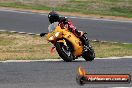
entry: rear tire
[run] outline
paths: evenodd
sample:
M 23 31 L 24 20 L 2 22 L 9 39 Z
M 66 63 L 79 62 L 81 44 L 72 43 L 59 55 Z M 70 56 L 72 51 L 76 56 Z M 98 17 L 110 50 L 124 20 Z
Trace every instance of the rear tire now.
M 56 42 L 56 49 L 59 55 L 63 60 L 67 62 L 71 62 L 73 60 L 73 56 L 71 52 L 69 50 L 69 53 L 66 53 L 64 49 L 65 44 L 64 46 L 64 44 L 60 42 Z M 68 52 L 68 51 L 67 50 L 67 52 Z
M 86 61 L 90 61 L 94 60 L 95 56 L 94 50 L 91 48 L 89 50 L 85 51 L 84 50 L 82 56 Z

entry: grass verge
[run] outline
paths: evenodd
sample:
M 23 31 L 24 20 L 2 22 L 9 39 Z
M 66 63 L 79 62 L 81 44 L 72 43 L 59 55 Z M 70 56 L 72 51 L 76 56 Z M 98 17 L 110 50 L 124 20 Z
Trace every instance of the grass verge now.
M 54 1 L 46 0 L 28 0 L 30 1 L 24 0 L 14 0 L 16 1 L 12 0 L 6 1 L 0 0 L 0 6 L 5 7 L 9 7 L 22 8 L 27 9 L 44 10 L 53 10 L 67 12 L 76 12 L 86 14 L 95 14 L 99 15 L 116 16 L 120 16 L 125 17 L 132 18 L 132 1 L 130 0 L 52 0 Z
M 33 35 L 22 34 L 6 32 L 0 32 L 0 60 L 32 60 L 36 60 L 47 59 L 51 58 L 54 59 L 58 59 L 59 57 L 56 51 L 54 52 L 56 53 L 52 54 L 50 52 L 50 44 L 47 42 L 45 37 L 41 38 L 39 36 Z M 94 49 L 96 54 L 96 57 L 104 57 L 121 56 L 132 56 L 132 44 L 128 44 L 114 43 L 108 43 L 96 42 L 90 41 L 90 42 Z

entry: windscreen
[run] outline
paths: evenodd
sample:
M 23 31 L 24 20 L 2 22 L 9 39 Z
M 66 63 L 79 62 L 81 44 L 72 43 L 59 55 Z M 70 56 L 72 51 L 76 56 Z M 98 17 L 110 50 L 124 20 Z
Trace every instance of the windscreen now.
M 59 22 L 55 22 L 51 24 L 50 24 L 48 28 L 48 31 L 51 32 L 58 26 Z

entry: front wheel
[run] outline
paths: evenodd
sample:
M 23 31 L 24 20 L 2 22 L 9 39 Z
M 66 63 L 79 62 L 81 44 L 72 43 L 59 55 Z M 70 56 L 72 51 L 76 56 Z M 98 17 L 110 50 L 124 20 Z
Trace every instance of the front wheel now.
M 69 48 L 67 48 L 69 47 L 63 44 L 65 43 L 60 42 L 56 42 L 56 49 L 59 55 L 63 60 L 67 62 L 71 62 L 73 60 L 73 56 Z

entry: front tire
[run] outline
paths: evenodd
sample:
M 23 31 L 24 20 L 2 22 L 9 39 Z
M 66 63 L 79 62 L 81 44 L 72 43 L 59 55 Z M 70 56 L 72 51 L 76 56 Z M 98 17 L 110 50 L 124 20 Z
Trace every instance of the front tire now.
M 56 42 L 56 49 L 59 55 L 63 60 L 67 62 L 71 62 L 73 60 L 73 56 L 71 52 L 70 53 L 70 49 L 69 51 L 64 48 L 68 46 L 63 45 L 65 44 L 61 42 Z

